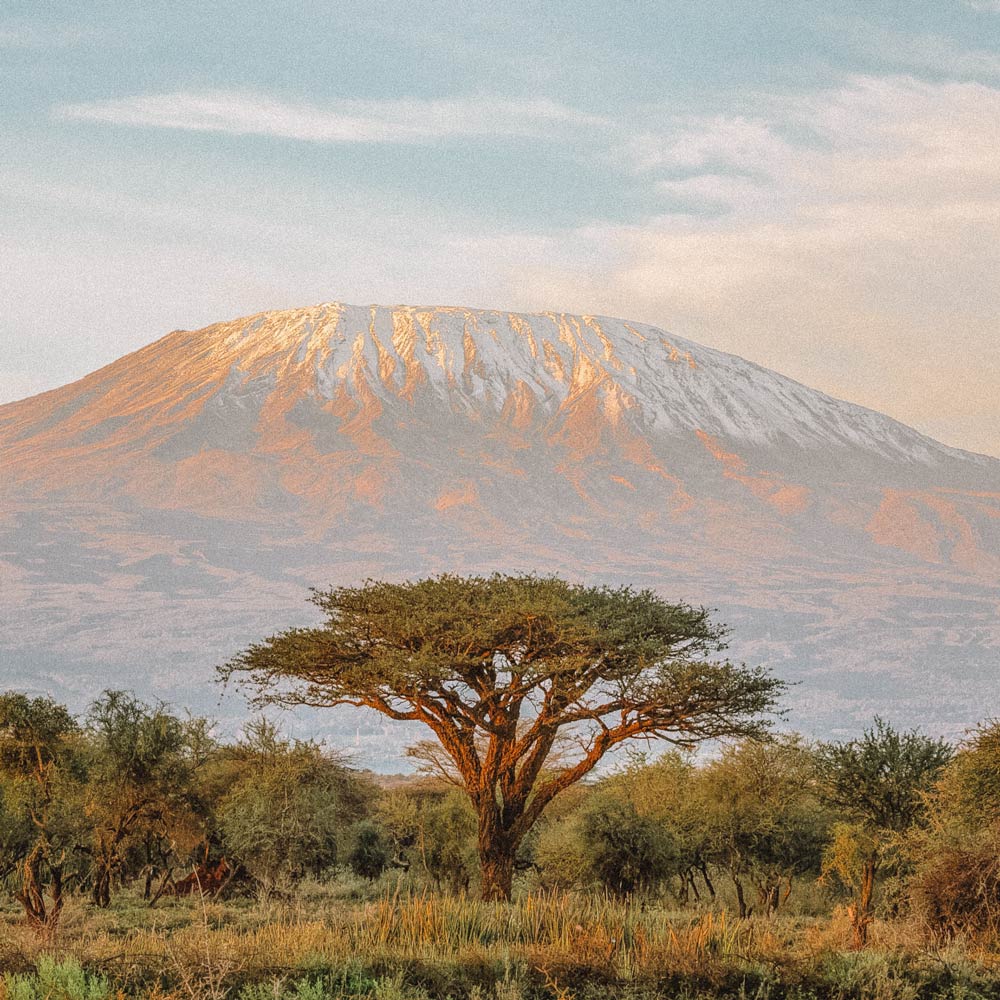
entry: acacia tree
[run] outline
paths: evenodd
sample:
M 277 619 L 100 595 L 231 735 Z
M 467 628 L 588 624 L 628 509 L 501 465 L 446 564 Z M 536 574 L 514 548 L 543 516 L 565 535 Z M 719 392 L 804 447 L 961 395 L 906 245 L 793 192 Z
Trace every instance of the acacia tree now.
M 954 753 L 946 742 L 933 739 L 915 730 L 901 732 L 876 717 L 873 728 L 866 730 L 861 738 L 846 743 L 822 745 L 817 756 L 823 799 L 843 812 L 852 822 L 837 824 L 825 861 L 825 874 L 834 874 L 855 897 L 849 907 L 855 949 L 865 947 L 872 918 L 876 879 L 899 840 L 925 813 L 927 794 Z
M 759 911 L 771 917 L 791 895 L 794 877 L 819 869 L 824 846 L 829 836 L 830 818 L 818 799 L 815 761 L 809 748 L 796 736 L 767 742 L 745 741 L 729 747 L 699 774 L 699 810 L 701 822 L 708 832 L 715 861 L 727 873 L 735 889 L 740 918 L 750 915 L 743 886 L 746 881 L 757 891 Z
M 313 593 L 313 600 L 327 615 L 323 627 L 284 631 L 248 648 L 220 669 L 224 680 L 239 675 L 250 683 L 257 704 L 328 706 L 347 704 L 372 708 L 395 720 L 420 722 L 430 728 L 469 796 L 477 819 L 482 892 L 485 899 L 509 899 L 516 851 L 547 805 L 560 793 L 588 774 L 608 751 L 627 740 L 659 738 L 678 744 L 760 733 L 783 685 L 761 669 L 706 660 L 723 648 L 724 628 L 713 623 L 705 609 L 665 602 L 649 590 L 571 584 L 556 577 L 527 575 L 443 576 L 399 584 L 375 581 Z
M 195 762 L 189 749 L 188 729 L 198 729 L 197 721 L 189 725 L 167 712 L 163 706 L 150 707 L 128 692 L 108 690 L 92 705 L 87 716 L 90 799 L 88 810 L 94 829 L 93 846 L 94 868 L 92 899 L 96 906 L 109 907 L 114 873 L 124 871 L 126 852 L 135 842 L 172 839 L 199 826 L 193 812 L 193 774 Z

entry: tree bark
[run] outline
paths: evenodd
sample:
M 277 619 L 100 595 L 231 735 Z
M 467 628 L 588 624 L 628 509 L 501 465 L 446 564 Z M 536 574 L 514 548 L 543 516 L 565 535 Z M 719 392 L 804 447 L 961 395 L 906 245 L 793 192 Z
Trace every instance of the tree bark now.
M 861 883 L 857 899 L 848 908 L 852 926 L 853 946 L 855 950 L 862 950 L 867 946 L 869 926 L 872 920 L 872 904 L 877 865 L 876 859 L 870 857 L 864 861 Z
M 716 891 L 709 875 L 707 865 L 705 862 L 700 862 L 699 869 L 710 896 L 714 900 L 716 897 Z
M 492 850 L 480 851 L 481 893 L 483 901 L 509 901 L 511 896 L 514 866 L 514 850 L 498 849 L 495 845 Z
M 740 919 L 744 919 L 748 917 L 749 913 L 745 899 L 744 889 L 741 881 L 737 878 L 733 876 L 733 880 L 737 898 L 738 908 L 738 914 Z
M 63 865 L 48 862 L 49 882 L 48 888 L 51 904 L 47 906 L 45 898 L 46 888 L 42 878 L 43 848 L 37 844 L 24 862 L 21 888 L 16 892 L 16 897 L 23 906 L 29 925 L 45 938 L 50 940 L 55 936 L 64 902 Z
M 694 897 L 697 902 L 701 902 L 701 896 L 698 890 L 695 880 L 694 873 L 690 869 L 684 874 L 687 880 L 693 893 Z
M 92 891 L 92 903 L 101 908 L 109 908 L 111 900 L 111 874 L 110 865 L 106 859 L 102 859 L 96 875 Z
M 47 913 L 41 876 L 41 867 L 43 850 L 41 845 L 36 845 L 23 863 L 22 884 L 16 896 L 23 905 L 29 924 L 38 929 L 44 928 L 47 921 Z

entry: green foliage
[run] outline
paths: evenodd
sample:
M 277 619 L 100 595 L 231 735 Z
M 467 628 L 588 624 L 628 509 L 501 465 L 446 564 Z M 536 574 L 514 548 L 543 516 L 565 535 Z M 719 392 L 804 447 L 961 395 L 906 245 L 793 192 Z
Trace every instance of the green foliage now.
M 646 884 L 669 883 L 681 900 L 715 896 L 714 871 L 725 872 L 735 887 L 739 912 L 746 914 L 755 905 L 763 912 L 773 912 L 789 895 L 795 879 L 819 874 L 820 858 L 829 833 L 831 815 L 819 800 L 812 751 L 794 737 L 766 742 L 746 740 L 725 747 L 721 755 L 698 768 L 690 757 L 671 752 L 651 761 L 645 755 L 633 755 L 624 768 L 600 783 L 601 808 L 615 816 L 604 836 L 610 843 L 628 832 L 637 838 L 633 849 L 645 859 L 636 867 L 648 873 Z M 759 902 L 747 902 L 744 892 L 752 887 Z M 546 863 L 559 864 L 559 858 L 543 852 Z M 604 885 L 613 887 L 606 877 L 600 878 Z
M 30 924 L 46 936 L 55 933 L 63 907 L 66 881 L 78 874 L 83 862 L 74 849 L 80 844 L 84 829 L 82 779 L 79 750 L 78 727 L 66 709 L 47 698 L 31 698 L 12 692 L 0 696 L 0 776 L 3 780 L 3 808 L 12 825 L 2 839 L 14 856 L 4 858 L 4 867 L 18 871 L 16 895 Z
M 424 796 L 417 813 L 417 836 L 413 851 L 416 860 L 438 888 L 447 887 L 456 892 L 469 888 L 476 866 L 476 818 L 467 797 L 459 790 L 449 790 L 442 796 Z
M 784 894 L 790 893 L 795 876 L 819 873 L 820 861 L 832 818 L 819 802 L 814 755 L 795 737 L 770 742 L 746 741 L 726 748 L 721 757 L 704 768 L 699 777 L 699 812 L 707 834 L 706 851 L 732 878 L 743 908 L 742 881 L 747 880 L 757 892 L 761 910 L 773 913 Z
M 9 876 L 15 869 L 20 859 L 26 856 L 34 839 L 36 831 L 29 812 L 21 807 L 19 788 L 7 775 L 0 779 L 0 880 Z
M 865 866 L 869 859 L 878 858 L 883 845 L 877 834 L 864 825 L 848 822 L 839 822 L 833 825 L 830 839 L 823 854 L 822 865 L 822 876 L 825 880 L 836 879 L 845 889 L 856 895 L 863 891 Z
M 393 856 L 401 863 L 411 848 L 416 844 L 420 831 L 420 808 L 417 796 L 401 791 L 395 791 L 381 794 L 375 804 L 374 818 L 378 827 L 384 834 Z
M 861 738 L 842 744 L 832 743 L 821 746 L 817 759 L 823 795 L 831 804 L 856 818 L 858 822 L 879 831 L 902 833 L 914 824 L 924 810 L 924 797 L 953 755 L 953 749 L 943 741 L 932 739 L 916 731 L 900 732 L 877 717 L 873 726 Z
M 548 816 L 540 823 L 533 853 L 533 859 L 539 884 L 545 890 L 568 890 L 582 888 L 589 884 L 593 876 L 588 847 L 582 831 L 582 810 L 577 810 L 572 815 L 556 817 Z
M 107 977 L 90 974 L 83 970 L 78 961 L 70 957 L 58 962 L 53 956 L 44 955 L 39 958 L 35 973 L 22 975 L 5 974 L 2 979 L 5 1000 L 106 1000 L 112 993 Z
M 360 820 L 373 790 L 349 769 L 342 760 L 316 743 L 282 740 L 273 726 L 261 719 L 248 727 L 245 739 L 232 750 L 226 769 L 229 789 L 218 806 L 218 821 L 225 851 L 247 869 L 265 891 L 293 884 L 308 874 L 318 875 L 337 863 L 339 842 L 350 826 Z
M 948 813 L 972 829 L 1000 821 L 1000 723 L 994 720 L 977 727 L 960 749 L 946 774 L 942 775 L 943 785 L 939 786 L 939 811 L 946 798 Z
M 286 739 L 268 721 L 254 721 L 235 745 L 213 741 L 204 722 L 183 719 L 122 692 L 108 692 L 94 703 L 80 726 L 61 705 L 20 695 L 0 695 L 0 874 L 33 928 L 59 944 L 54 934 L 65 901 L 77 928 L 91 919 L 73 897 L 86 895 L 112 912 L 119 896 L 129 900 L 131 932 L 142 926 L 141 878 L 149 885 L 152 857 L 165 864 L 156 877 L 167 887 L 171 864 L 227 856 L 247 870 L 267 901 L 200 904 L 204 923 L 165 954 L 203 953 L 206 937 L 236 920 L 240 929 L 211 961 L 212 990 L 295 1000 L 408 990 L 387 965 L 365 966 L 364 982 L 331 979 L 325 971 L 249 987 L 242 978 L 223 988 L 218 970 L 241 967 L 226 949 L 297 946 L 288 930 L 261 923 L 261 914 L 326 905 L 296 933 L 377 954 L 407 941 L 409 961 L 425 961 L 434 942 L 456 942 L 479 955 L 511 935 L 533 957 L 545 950 L 546 973 L 562 984 L 562 968 L 660 969 L 658 963 L 743 954 L 760 926 L 776 928 L 786 906 L 804 912 L 789 892 L 817 876 L 846 892 L 855 947 L 886 947 L 886 920 L 950 949 L 963 939 L 994 951 L 1000 938 L 1000 818 L 993 795 L 1000 767 L 1000 740 L 995 723 L 980 727 L 954 757 L 944 743 L 877 723 L 858 740 L 814 749 L 795 737 L 730 742 L 706 761 L 674 750 L 655 758 L 633 753 L 618 770 L 594 783 L 580 782 L 560 796 L 513 853 L 522 875 L 520 908 L 458 902 L 474 884 L 483 849 L 482 811 L 454 771 L 438 766 L 439 778 L 394 782 L 395 791 L 383 792 L 321 744 Z M 78 966 L 51 963 L 30 974 L 3 979 L 0 1000 L 104 999 L 109 984 Z M 873 958 L 828 963 L 816 982 L 858 997 L 897 987 L 931 997 L 906 960 L 890 967 Z M 774 963 L 792 938 L 768 931 L 755 943 L 754 988 L 771 988 Z M 838 918 L 808 945 L 809 956 L 826 955 L 845 932 Z M 153 912 L 173 927 L 190 905 L 166 895 Z M 117 931 L 107 922 L 102 954 L 118 950 Z M 346 900 L 369 901 L 354 925 Z M 95 891 L 105 873 L 116 889 L 102 900 Z M 432 993 L 451 993 L 455 982 L 435 979 Z M 615 898 L 636 894 L 640 905 L 623 910 Z M 678 912 L 664 916 L 665 889 L 675 898 Z M 563 765 L 555 760 L 537 779 L 543 783 Z M 9 952 L 0 926 L 0 971 Z M 573 889 L 571 905 L 549 891 Z M 491 744 L 480 737 L 474 752 L 488 754 Z M 201 983 L 207 966 L 184 982 Z
M 877 875 L 899 862 L 902 839 L 925 813 L 928 794 L 952 757 L 952 748 L 942 741 L 932 739 L 916 731 L 900 732 L 876 717 L 875 724 L 859 739 L 842 744 L 827 744 L 821 747 L 817 759 L 823 796 L 845 816 L 825 854 L 824 871 L 834 876 L 855 895 L 849 908 L 857 949 L 865 947 L 872 916 Z
M 43 778 L 46 770 L 66 758 L 69 739 L 78 729 L 77 724 L 65 707 L 46 697 L 30 698 L 17 692 L 8 692 L 0 696 L 0 766 L 6 774 L 18 777 Z
M 711 803 L 706 801 L 703 771 L 695 766 L 692 755 L 672 751 L 652 760 L 645 754 L 631 754 L 626 767 L 601 783 L 604 791 L 631 805 L 639 815 L 655 821 L 669 838 L 676 860 L 677 896 L 683 900 L 692 895 L 697 899 L 703 891 L 714 896 L 714 888 L 707 868 L 718 859 L 714 825 L 708 821 Z
M 976 728 L 944 771 L 927 798 L 927 820 L 907 837 L 904 845 L 908 862 L 914 868 L 907 885 L 914 911 L 934 938 L 948 940 L 963 935 L 985 942 L 997 940 L 1000 935 L 1000 723 L 991 721 Z
M 87 811 L 93 827 L 92 850 L 96 862 L 92 898 L 97 905 L 108 906 L 115 874 L 122 870 L 128 852 L 143 845 L 149 855 L 154 843 L 160 846 L 160 863 L 165 861 L 163 844 L 193 846 L 201 833 L 194 787 L 196 763 L 189 738 L 189 726 L 160 706 L 151 707 L 125 691 L 107 691 L 91 706 L 86 719 L 88 794 Z
M 347 859 L 348 864 L 353 871 L 360 876 L 372 880 L 377 879 L 389 865 L 391 860 L 390 852 L 386 839 L 376 825 L 367 820 L 358 825 L 354 833 L 355 843 Z
M 666 830 L 649 817 L 640 816 L 634 806 L 599 797 L 588 805 L 583 817 L 581 830 L 589 868 L 600 885 L 616 895 L 623 896 L 654 887 L 677 869 L 677 853 Z

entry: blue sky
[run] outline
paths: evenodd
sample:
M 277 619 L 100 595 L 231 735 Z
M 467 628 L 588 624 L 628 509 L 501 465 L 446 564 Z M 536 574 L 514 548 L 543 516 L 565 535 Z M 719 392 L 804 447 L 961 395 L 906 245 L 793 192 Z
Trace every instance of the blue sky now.
M 881 409 L 950 443 L 1000 455 L 1000 282 L 1000 1 L 871 2 L 447 3 L 6 3 L 0 9 L 0 276 L 0 401 L 62 384 L 165 333 L 255 311 L 325 301 L 451 303 L 521 309 L 559 309 L 628 316 L 750 358 L 840 396 Z

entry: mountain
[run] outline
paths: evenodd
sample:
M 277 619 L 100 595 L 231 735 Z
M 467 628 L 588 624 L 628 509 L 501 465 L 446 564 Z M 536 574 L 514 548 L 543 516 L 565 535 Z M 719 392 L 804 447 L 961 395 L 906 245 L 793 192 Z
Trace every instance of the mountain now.
M 5 685 L 51 690 L 77 704 L 111 684 L 203 709 L 237 712 L 232 700 L 219 708 L 211 668 L 245 643 L 282 626 L 315 621 L 307 587 L 443 571 L 542 570 L 590 581 L 629 582 L 717 609 L 733 629 L 731 653 L 793 680 L 791 724 L 817 735 L 857 731 L 875 713 L 952 734 L 997 710 L 1000 687 L 1000 461 L 946 447 L 881 414 L 837 400 L 739 358 L 683 340 L 650 325 L 600 317 L 511 313 L 455 308 L 361 307 L 332 303 L 176 332 L 68 386 L 0 407 L 0 667 Z M 333 726 L 357 742 L 364 760 L 389 765 L 405 734 L 368 717 L 339 713 Z

